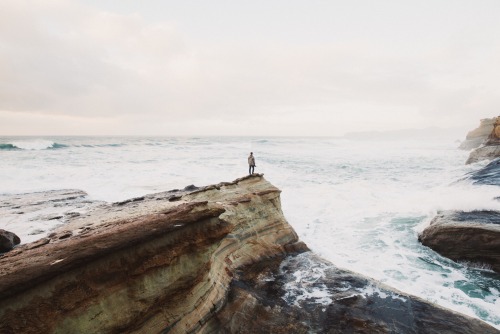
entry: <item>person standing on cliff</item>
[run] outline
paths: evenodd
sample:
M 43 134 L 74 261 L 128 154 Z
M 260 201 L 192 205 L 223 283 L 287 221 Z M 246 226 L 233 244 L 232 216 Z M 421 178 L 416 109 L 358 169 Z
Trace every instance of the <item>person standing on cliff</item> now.
M 253 152 L 250 152 L 250 154 L 248 158 L 249 169 L 249 173 L 250 175 L 254 173 L 254 168 L 256 167 L 255 163 L 255 159 L 253 155 Z

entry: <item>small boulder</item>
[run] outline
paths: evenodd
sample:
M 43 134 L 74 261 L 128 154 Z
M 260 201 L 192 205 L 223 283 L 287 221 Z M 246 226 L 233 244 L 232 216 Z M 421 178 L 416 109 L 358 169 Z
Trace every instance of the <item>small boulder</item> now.
M 500 273 L 500 211 L 479 210 L 470 212 L 458 211 L 445 211 L 441 212 L 432 220 L 430 224 L 419 236 L 419 241 L 424 245 L 432 249 L 438 253 L 455 261 L 464 261 L 483 265 L 486 264 L 495 272 Z
M 185 191 L 193 191 L 199 189 L 199 188 L 194 185 L 189 185 L 185 187 L 184 190 Z
M 11 232 L 1 229 L 0 230 L 0 252 L 6 252 L 11 250 L 16 245 L 20 244 L 20 238 L 15 234 Z

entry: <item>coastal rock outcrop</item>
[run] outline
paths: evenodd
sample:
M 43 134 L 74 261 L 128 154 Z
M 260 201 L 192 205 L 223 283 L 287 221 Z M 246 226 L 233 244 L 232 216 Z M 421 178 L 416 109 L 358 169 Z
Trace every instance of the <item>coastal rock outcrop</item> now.
M 500 117 L 493 118 L 493 126 L 488 136 L 481 146 L 472 151 L 467 159 L 466 164 L 474 163 L 483 160 L 491 160 L 500 157 Z M 489 128 L 489 126 L 484 128 L 484 129 Z
M 480 120 L 480 124 L 478 128 L 470 131 L 467 135 L 465 141 L 463 141 L 459 147 L 460 149 L 469 150 L 477 148 L 481 146 L 488 138 L 493 131 L 496 118 L 488 118 Z
M 21 242 L 19 237 L 14 233 L 1 229 L 0 230 L 0 253 L 9 251 L 12 249 Z
M 430 226 L 425 229 L 419 237 L 419 240 L 425 245 L 431 248 L 442 255 L 456 261 L 465 261 L 483 266 L 485 265 L 500 274 L 500 212 L 494 211 L 474 211 L 470 212 L 454 211 L 446 211 L 439 214 L 432 220 Z
M 226 305 L 201 328 L 201 333 L 362 333 L 370 334 L 390 333 L 499 333 L 493 327 L 487 327 L 480 321 L 461 316 L 448 310 L 394 290 L 373 280 L 335 266 L 311 252 L 268 260 L 249 267 L 233 280 Z
M 440 212 L 422 232 L 419 236 L 419 241 L 444 256 L 456 261 L 463 261 L 489 268 L 500 274 L 500 212 L 496 211 L 480 210 L 482 211 L 448 211 Z M 468 174 L 466 178 L 474 184 L 500 186 L 500 159 L 495 159 L 486 166 Z M 472 156 L 474 161 L 483 159 L 496 157 L 496 150 L 500 155 L 500 117 L 497 117 L 493 125 L 493 129 L 485 144 L 471 153 L 470 161 Z M 488 152 L 492 153 L 492 157 L 488 156 Z
M 414 297 L 393 290 L 375 281 L 338 268 L 308 251 L 284 217 L 281 208 L 279 190 L 258 174 L 202 188 L 195 187 L 144 196 L 121 202 L 97 206 L 84 215 L 72 217 L 47 237 L 19 246 L 0 257 L 0 333 L 253 333 L 263 332 L 286 333 L 329 332 L 385 333 L 390 332 L 407 333 L 424 332 L 499 333 L 496 329 L 480 321 L 439 307 Z

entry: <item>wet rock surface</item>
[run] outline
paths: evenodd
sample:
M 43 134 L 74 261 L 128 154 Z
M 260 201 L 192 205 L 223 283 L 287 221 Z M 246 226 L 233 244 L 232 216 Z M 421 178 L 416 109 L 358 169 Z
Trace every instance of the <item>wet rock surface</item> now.
M 310 252 L 288 256 L 283 259 L 268 260 L 245 269 L 233 282 L 226 305 L 202 328 L 201 333 L 398 333 L 498 333 L 497 330 L 477 320 L 473 320 L 432 305 L 420 299 L 401 293 L 370 279 L 339 268 Z
M 500 274 L 500 212 L 488 210 L 467 211 L 447 211 L 441 212 L 433 219 L 428 227 L 419 235 L 419 239 L 422 243 L 444 256 L 456 261 L 465 261 L 477 266 L 490 268 Z M 483 128 L 474 129 L 476 135 L 484 134 L 487 128 L 492 124 L 492 129 L 482 146 L 471 152 L 467 163 L 475 162 L 486 159 L 495 159 L 486 166 L 468 174 L 465 179 L 471 180 L 473 184 L 500 186 L 500 159 L 496 158 L 500 155 L 500 117 L 482 121 Z
M 11 232 L 1 229 L 0 230 L 0 253 L 6 252 L 11 250 L 12 249 L 21 242 L 20 238 L 15 234 Z
M 496 159 L 491 162 L 486 166 L 470 174 L 470 178 L 474 181 L 474 184 L 495 185 L 500 187 L 500 159 Z
M 494 211 L 474 211 L 470 212 L 456 211 L 447 211 L 439 214 L 432 220 L 430 226 L 425 229 L 418 238 L 425 245 L 431 248 L 442 255 L 456 261 L 466 261 L 481 264 L 487 264 L 493 270 L 500 274 L 500 212 Z

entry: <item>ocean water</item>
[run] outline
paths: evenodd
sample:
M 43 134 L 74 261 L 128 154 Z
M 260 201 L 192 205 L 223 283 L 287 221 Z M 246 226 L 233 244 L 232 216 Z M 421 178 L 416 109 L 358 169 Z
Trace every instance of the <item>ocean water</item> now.
M 474 184 L 466 177 L 469 173 L 484 167 L 486 163 L 463 165 L 469 153 L 457 149 L 457 138 L 448 139 L 352 140 L 337 138 L 275 138 L 207 137 L 199 138 L 135 137 L 4 137 L 0 139 L 0 194 L 19 193 L 68 188 L 85 190 L 94 200 L 117 201 L 150 193 L 185 187 L 191 184 L 201 186 L 235 179 L 248 174 L 247 157 L 252 150 L 256 158 L 256 172 L 265 174 L 266 179 L 281 189 L 282 208 L 287 219 L 310 248 L 336 265 L 376 279 L 401 291 L 412 294 L 442 306 L 483 320 L 500 329 L 500 277 L 481 264 L 456 263 L 440 256 L 417 241 L 418 234 L 430 221 L 439 210 L 470 210 L 477 209 L 500 210 L 500 203 L 492 198 L 500 196 L 500 187 Z M 37 226 L 23 226 L 27 232 Z M 19 224 L 30 224 L 20 219 Z

